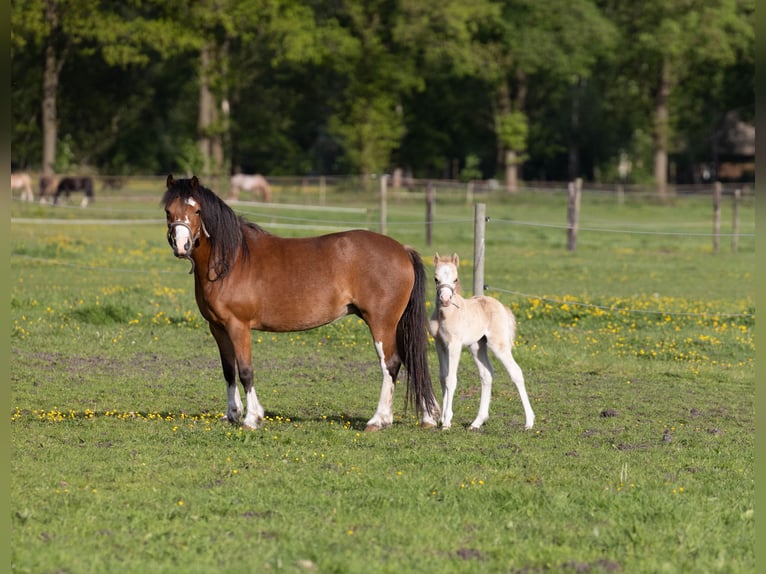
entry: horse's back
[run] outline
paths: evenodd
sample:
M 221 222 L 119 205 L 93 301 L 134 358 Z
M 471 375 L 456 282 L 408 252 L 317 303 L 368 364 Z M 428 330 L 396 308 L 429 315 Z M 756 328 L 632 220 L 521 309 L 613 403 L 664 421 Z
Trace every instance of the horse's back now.
M 223 289 L 227 292 L 226 299 L 252 316 L 251 328 L 277 331 L 306 329 L 330 322 L 350 313 L 366 315 L 370 313 L 395 313 L 398 319 L 405 307 L 415 281 L 414 268 L 407 249 L 391 238 L 365 230 L 355 230 L 304 238 L 286 238 L 269 234 L 258 228 L 246 227 L 249 255 L 242 265 L 233 266 L 223 282 L 235 282 L 239 287 L 234 290 Z

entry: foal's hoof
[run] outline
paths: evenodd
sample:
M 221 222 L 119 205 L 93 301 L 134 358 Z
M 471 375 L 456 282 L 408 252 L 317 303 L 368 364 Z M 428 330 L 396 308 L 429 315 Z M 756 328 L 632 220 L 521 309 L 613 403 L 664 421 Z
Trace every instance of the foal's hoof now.
M 425 422 L 425 421 L 421 423 L 421 429 L 428 430 L 436 428 L 436 424 L 432 422 Z
M 383 428 L 379 425 L 375 424 L 368 424 L 365 428 L 365 432 L 379 432 Z

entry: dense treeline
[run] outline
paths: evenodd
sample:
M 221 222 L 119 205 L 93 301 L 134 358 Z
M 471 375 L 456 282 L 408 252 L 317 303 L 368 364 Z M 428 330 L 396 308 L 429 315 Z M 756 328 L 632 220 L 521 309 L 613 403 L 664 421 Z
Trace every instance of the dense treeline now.
M 225 173 L 239 170 L 269 174 L 374 173 L 399 168 L 417 177 L 498 178 L 511 190 L 519 179 L 616 181 L 655 182 L 662 194 L 667 181 L 697 181 L 704 165 L 714 173 L 725 151 L 722 137 L 734 121 L 754 121 L 754 0 L 366 0 L 11 0 L 12 93 L 12 161 L 14 169 L 35 169 L 47 173 L 91 169 L 113 174 L 182 172 Z

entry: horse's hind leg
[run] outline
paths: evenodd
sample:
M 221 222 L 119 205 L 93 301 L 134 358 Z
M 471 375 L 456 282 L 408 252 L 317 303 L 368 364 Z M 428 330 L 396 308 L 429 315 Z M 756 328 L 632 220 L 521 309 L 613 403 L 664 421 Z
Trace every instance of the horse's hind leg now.
M 525 414 L 525 429 L 531 429 L 534 423 L 535 415 L 533 411 L 526 391 L 523 373 L 520 367 L 513 357 L 509 344 L 504 344 L 494 348 L 490 347 L 495 354 L 505 367 L 508 372 L 518 391 L 522 402 Z
M 401 361 L 393 351 L 392 345 L 384 345 L 382 341 L 375 340 L 374 345 L 379 358 L 383 379 L 379 401 L 376 411 L 372 418 L 367 423 L 365 431 L 377 431 L 390 426 L 393 424 L 393 397 L 396 378 L 401 365 Z
M 470 426 L 470 429 L 475 430 L 479 429 L 486 421 L 489 417 L 489 409 L 491 398 L 491 393 L 493 378 L 493 368 L 488 356 L 486 339 L 482 338 L 477 342 L 468 346 L 478 369 L 481 386 L 480 404 L 477 416 Z

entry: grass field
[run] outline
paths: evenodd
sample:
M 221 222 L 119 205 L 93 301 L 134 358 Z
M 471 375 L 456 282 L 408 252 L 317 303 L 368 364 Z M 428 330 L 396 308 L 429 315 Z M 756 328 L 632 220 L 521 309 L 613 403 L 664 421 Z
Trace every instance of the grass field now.
M 394 426 L 380 433 L 363 433 L 381 391 L 379 368 L 366 326 L 353 316 L 314 331 L 286 334 L 254 333 L 256 388 L 268 415 L 263 431 L 243 431 L 221 421 L 226 399 L 216 346 L 196 308 L 188 263 L 174 259 L 166 241 L 160 183 L 103 194 L 88 209 L 11 204 L 11 322 L 11 570 L 30 573 L 169 572 L 462 572 L 553 573 L 754 572 L 754 388 L 754 199 L 744 200 L 738 254 L 732 254 L 725 234 L 718 254 L 712 253 L 710 198 L 679 197 L 664 203 L 628 196 L 622 205 L 606 194 L 584 194 L 577 252 L 566 252 L 566 197 L 548 192 L 476 197 L 488 205 L 485 282 L 516 313 L 519 325 L 516 352 L 537 419 L 533 430 L 523 431 L 523 408 L 511 382 L 498 363 L 489 420 L 479 433 L 466 430 L 478 410 L 478 374 L 466 351 L 461 362 L 451 431 L 424 431 L 404 408 L 404 389 L 397 389 Z M 388 234 L 419 249 L 429 269 L 434 251 L 460 253 L 463 285 L 469 295 L 472 282 L 473 209 L 461 194 L 442 194 L 437 201 L 432 246 L 426 245 L 423 200 L 395 195 L 388 206 Z M 375 196 L 328 192 L 326 205 L 356 209 L 316 211 L 316 193 L 277 188 L 274 201 L 296 207 L 279 209 L 242 202 L 235 209 L 280 235 L 309 235 L 331 227 L 378 227 L 379 207 Z M 731 233 L 730 206 L 725 203 L 722 233 Z M 432 377 L 438 373 L 434 350 L 429 356 Z

